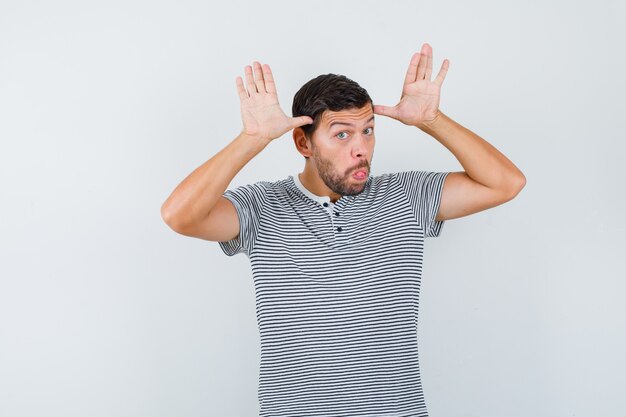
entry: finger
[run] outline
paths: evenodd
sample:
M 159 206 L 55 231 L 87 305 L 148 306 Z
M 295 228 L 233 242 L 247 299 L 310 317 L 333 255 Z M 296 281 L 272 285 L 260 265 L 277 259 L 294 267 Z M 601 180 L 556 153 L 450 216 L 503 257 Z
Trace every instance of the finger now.
M 246 65 L 244 70 L 245 74 L 246 85 L 248 90 L 248 94 L 251 95 L 254 93 L 258 92 L 253 78 L 252 68 L 250 65 Z
M 271 70 L 268 64 L 265 64 L 262 66 L 265 83 L 266 92 L 276 94 L 276 88 Z
M 264 79 L 263 78 L 263 73 L 261 68 L 261 64 L 256 61 L 253 63 L 254 67 L 254 77 L 257 90 L 261 93 L 265 93 L 266 92 Z
M 308 124 L 312 124 L 313 123 L 313 119 L 311 117 L 307 116 L 298 116 L 300 117 L 291 118 L 292 128 L 291 126 L 292 129 L 298 127 Z
M 247 92 L 246 91 L 241 76 L 237 76 L 236 79 L 237 92 L 241 100 L 244 100 L 249 97 Z
M 416 81 L 417 69 L 420 58 L 420 54 L 418 53 L 414 53 L 412 57 L 405 77 L 404 84 L 406 85 L 412 83 Z
M 374 113 L 377 114 L 387 116 L 393 118 L 397 118 L 397 111 L 396 107 L 391 107 L 380 105 L 374 105 Z
M 430 79 L 432 72 L 432 60 L 433 58 L 432 53 L 432 48 L 428 56 L 426 68 L 425 79 L 430 81 Z
M 439 72 L 437 76 L 433 82 L 439 86 L 441 86 L 444 80 L 448 70 L 449 66 L 449 60 L 445 59 Z
M 424 79 L 426 70 L 427 60 L 428 62 L 427 53 L 427 44 L 424 44 L 422 47 L 420 54 L 421 54 L 420 61 L 417 70 L 417 77 L 416 77 L 418 81 Z

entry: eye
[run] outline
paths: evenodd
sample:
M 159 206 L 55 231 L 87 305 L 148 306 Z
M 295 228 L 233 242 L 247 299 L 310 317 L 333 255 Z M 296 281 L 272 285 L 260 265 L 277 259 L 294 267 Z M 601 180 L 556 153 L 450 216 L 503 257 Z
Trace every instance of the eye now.
M 336 135 L 339 139 L 343 139 L 347 137 L 347 132 L 343 131 L 341 132 L 340 132 Z M 341 135 L 346 135 L 344 136 Z
M 373 127 L 370 127 L 366 129 L 365 130 L 364 132 L 367 134 L 369 134 L 373 133 Z

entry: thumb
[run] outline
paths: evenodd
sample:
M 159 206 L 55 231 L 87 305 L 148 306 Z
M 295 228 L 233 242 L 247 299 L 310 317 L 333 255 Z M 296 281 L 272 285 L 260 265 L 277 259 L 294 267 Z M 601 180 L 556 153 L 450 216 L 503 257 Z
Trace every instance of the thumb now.
M 312 124 L 313 123 L 313 119 L 311 117 L 307 116 L 298 116 L 300 117 L 291 118 L 292 129 L 295 128 L 308 124 Z
M 393 118 L 397 118 L 397 110 L 395 106 L 394 107 L 390 107 L 381 105 L 374 105 L 374 113 L 377 114 L 384 115 Z

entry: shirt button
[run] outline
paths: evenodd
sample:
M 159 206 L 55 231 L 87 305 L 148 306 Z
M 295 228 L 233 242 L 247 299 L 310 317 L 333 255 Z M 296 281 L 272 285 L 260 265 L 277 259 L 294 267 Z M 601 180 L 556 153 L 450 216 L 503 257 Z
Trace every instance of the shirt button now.
M 337 231 L 340 232 L 342 231 L 342 227 L 338 226 L 340 227 L 337 227 Z
M 338 212 L 334 212 L 335 216 L 339 216 L 339 213 Z
M 328 207 L 328 203 L 326 202 L 324 202 L 323 205 L 324 207 Z

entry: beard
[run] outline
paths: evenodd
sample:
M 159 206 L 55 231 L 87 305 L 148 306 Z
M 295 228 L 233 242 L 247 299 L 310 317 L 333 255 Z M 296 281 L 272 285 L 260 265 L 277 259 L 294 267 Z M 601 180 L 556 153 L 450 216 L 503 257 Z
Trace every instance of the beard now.
M 369 176 L 370 170 L 370 164 L 367 160 L 363 160 L 360 164 L 350 168 L 347 173 L 341 173 L 336 170 L 331 160 L 323 158 L 318 152 L 318 148 L 314 146 L 312 150 L 315 163 L 318 173 L 320 177 L 329 189 L 342 196 L 350 196 L 359 194 L 365 189 L 366 181 L 358 183 L 351 183 L 354 170 L 358 168 L 366 168 Z

